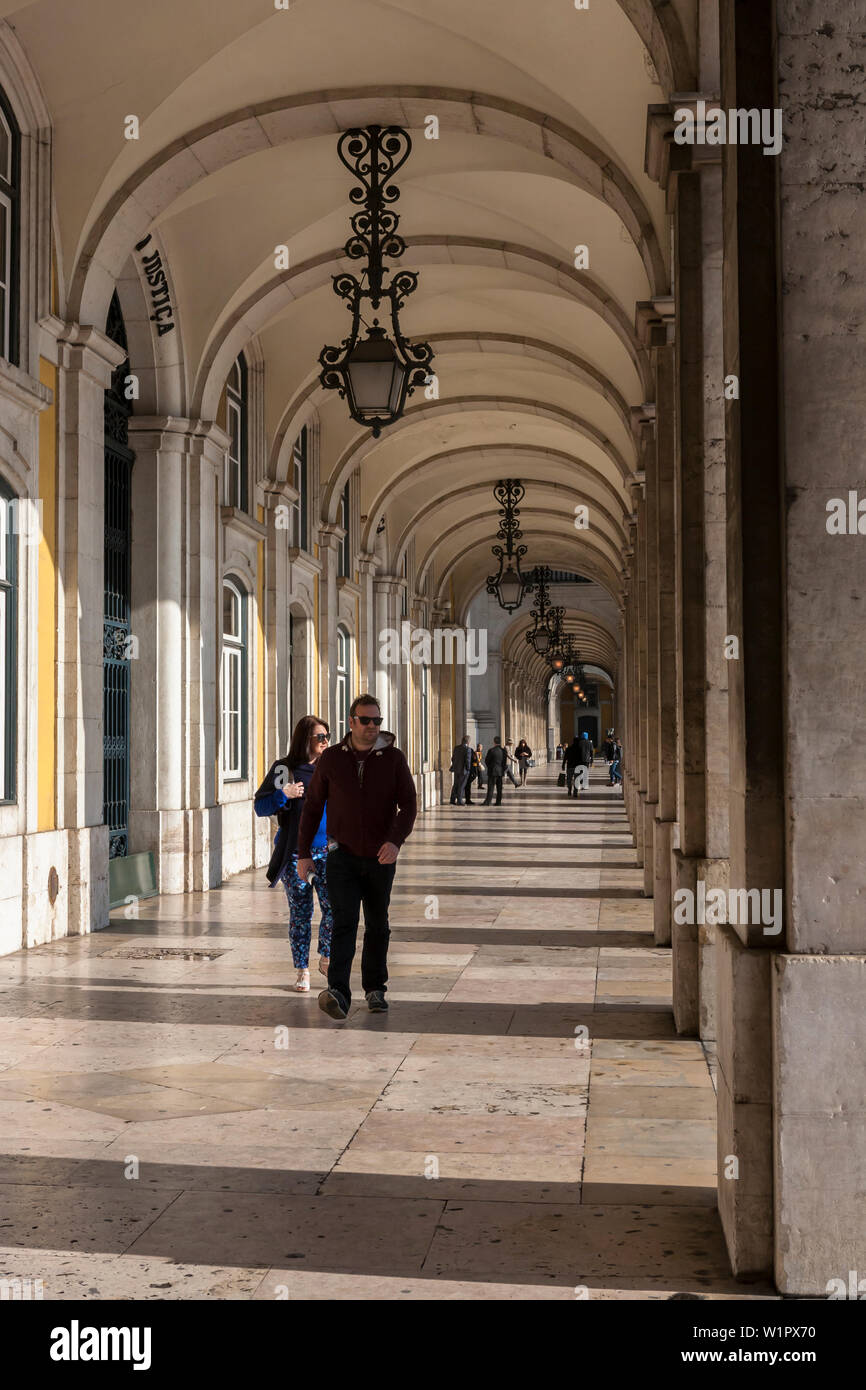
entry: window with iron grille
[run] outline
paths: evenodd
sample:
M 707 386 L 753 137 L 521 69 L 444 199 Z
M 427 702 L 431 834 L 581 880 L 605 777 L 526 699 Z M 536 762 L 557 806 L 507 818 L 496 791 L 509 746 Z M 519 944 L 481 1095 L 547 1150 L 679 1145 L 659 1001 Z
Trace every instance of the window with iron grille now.
M 341 626 L 337 627 L 337 667 L 336 690 L 337 736 L 338 741 L 344 738 L 349 728 L 349 674 L 351 650 L 351 640 L 348 632 Z
M 226 385 L 227 431 L 230 443 L 225 465 L 224 504 L 248 512 L 248 432 L 247 369 L 245 360 L 242 353 L 234 363 Z
M 221 689 L 222 732 L 221 749 L 221 762 L 223 777 L 228 781 L 245 779 L 247 770 L 247 606 L 247 593 L 236 579 L 228 578 L 223 582 L 223 619 Z
M 9 802 L 16 800 L 17 632 L 17 530 L 15 521 L 17 504 L 11 491 L 0 478 L 0 801 Z
M 12 112 L 4 93 L 0 89 L 0 356 L 13 363 L 17 362 L 17 311 L 19 266 L 18 191 L 20 160 L 20 135 Z
M 344 535 L 340 545 L 339 558 L 339 577 L 346 578 L 351 578 L 351 557 L 352 551 L 350 529 L 350 507 L 349 482 L 347 482 L 341 497 L 338 518 L 338 524 L 344 531 Z
M 421 669 L 420 706 L 421 734 L 421 763 L 422 769 L 428 764 L 430 755 L 429 750 L 429 668 L 425 664 Z
M 103 399 L 104 434 L 103 675 L 103 821 L 109 828 L 109 858 L 122 858 L 129 854 L 131 657 L 133 648 L 131 625 L 131 477 L 135 456 L 129 446 L 130 402 L 126 399 L 125 385 L 130 366 L 128 358 L 114 369 Z M 128 347 L 120 302 L 115 291 L 110 304 L 106 322 L 105 335 L 126 352 Z
M 305 426 L 301 431 L 293 447 L 293 485 L 298 495 L 298 500 L 292 506 L 290 545 L 303 550 L 307 550 L 307 520 L 308 430 Z

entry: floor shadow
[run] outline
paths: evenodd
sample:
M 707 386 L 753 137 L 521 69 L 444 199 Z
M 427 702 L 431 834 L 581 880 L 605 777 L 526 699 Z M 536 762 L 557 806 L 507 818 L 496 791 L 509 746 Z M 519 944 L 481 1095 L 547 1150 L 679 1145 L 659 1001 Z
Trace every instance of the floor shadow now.
M 290 1165 L 281 1169 L 144 1162 L 135 1181 L 124 1176 L 127 1160 L 64 1159 L 8 1154 L 0 1156 L 0 1181 L 6 1214 L 0 1277 L 38 1274 L 39 1253 L 64 1252 L 63 1266 L 47 1266 L 45 1297 L 62 1296 L 64 1279 L 76 1277 L 91 1255 L 125 1256 L 127 1261 L 159 1259 L 194 1266 L 430 1279 L 433 1296 L 437 1279 L 558 1287 L 645 1288 L 678 1293 L 743 1292 L 773 1296 L 769 1284 L 732 1280 L 719 1217 L 701 1189 L 641 1186 L 638 1200 L 623 1186 L 604 1203 L 588 1201 L 579 1184 L 530 1183 L 448 1177 L 448 1154 L 440 1157 L 440 1178 L 382 1173 L 325 1172 Z

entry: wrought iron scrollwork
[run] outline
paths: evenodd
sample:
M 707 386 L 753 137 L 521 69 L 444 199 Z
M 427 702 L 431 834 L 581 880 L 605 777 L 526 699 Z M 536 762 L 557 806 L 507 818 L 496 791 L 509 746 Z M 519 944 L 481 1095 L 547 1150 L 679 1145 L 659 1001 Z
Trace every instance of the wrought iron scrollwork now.
M 433 354 L 430 343 L 408 343 L 399 325 L 399 311 L 418 285 L 418 273 L 400 269 L 387 284 L 384 258 L 400 259 L 407 245 L 397 230 L 399 217 L 392 207 L 401 194 L 393 179 L 411 154 L 412 144 L 408 131 L 396 126 L 374 126 L 347 130 L 338 140 L 338 157 L 360 185 L 350 190 L 349 201 L 359 209 L 350 218 L 352 233 L 343 250 L 349 261 L 367 261 L 360 277 L 344 270 L 332 277 L 334 292 L 345 301 L 352 314 L 351 331 L 339 346 L 325 346 L 320 353 L 320 384 L 349 400 L 354 419 L 371 428 L 374 436 L 402 415 L 407 397 L 429 378 Z M 376 316 L 368 327 L 368 341 L 392 343 L 398 381 L 397 398 L 378 414 L 363 413 L 354 405 L 349 376 L 352 356 L 358 346 L 365 300 L 375 312 L 385 308 L 386 325 Z

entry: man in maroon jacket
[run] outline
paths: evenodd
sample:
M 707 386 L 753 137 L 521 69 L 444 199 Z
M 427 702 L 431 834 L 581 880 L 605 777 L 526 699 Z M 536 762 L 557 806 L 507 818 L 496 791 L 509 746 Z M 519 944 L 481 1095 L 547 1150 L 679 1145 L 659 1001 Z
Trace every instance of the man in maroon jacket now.
M 351 704 L 348 734 L 340 743 L 321 754 L 305 797 L 298 835 L 298 874 L 303 880 L 312 871 L 311 844 L 326 804 L 329 840 L 338 842 L 326 860 L 327 885 L 333 916 L 333 926 L 327 988 L 319 994 L 319 1007 L 333 1019 L 346 1019 L 351 1001 L 350 978 L 362 902 L 365 926 L 361 971 L 362 983 L 370 1011 L 386 1012 L 387 954 L 389 937 L 388 910 L 397 856 L 415 821 L 417 810 L 416 790 L 404 755 L 396 748 L 394 734 L 379 730 L 383 720 L 377 698 L 365 693 Z

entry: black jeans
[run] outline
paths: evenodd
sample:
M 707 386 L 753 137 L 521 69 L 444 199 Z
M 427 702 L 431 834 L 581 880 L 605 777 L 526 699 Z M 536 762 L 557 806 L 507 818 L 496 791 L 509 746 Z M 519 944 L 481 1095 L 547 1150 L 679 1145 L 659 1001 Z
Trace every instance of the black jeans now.
M 388 911 L 396 864 L 382 865 L 377 859 L 357 856 L 340 847 L 327 856 L 326 878 L 333 919 L 331 950 L 328 973 L 328 987 L 338 991 L 348 1005 L 351 1001 L 350 976 L 355 952 L 361 905 L 363 904 L 365 925 L 361 967 L 362 987 L 366 993 L 373 990 L 385 991 L 387 984 L 387 953 L 390 934 Z
M 493 798 L 494 790 L 496 793 L 496 804 L 501 804 L 502 798 L 503 780 L 503 776 L 490 773 L 488 775 L 488 788 L 485 800 L 485 804 L 490 804 Z

